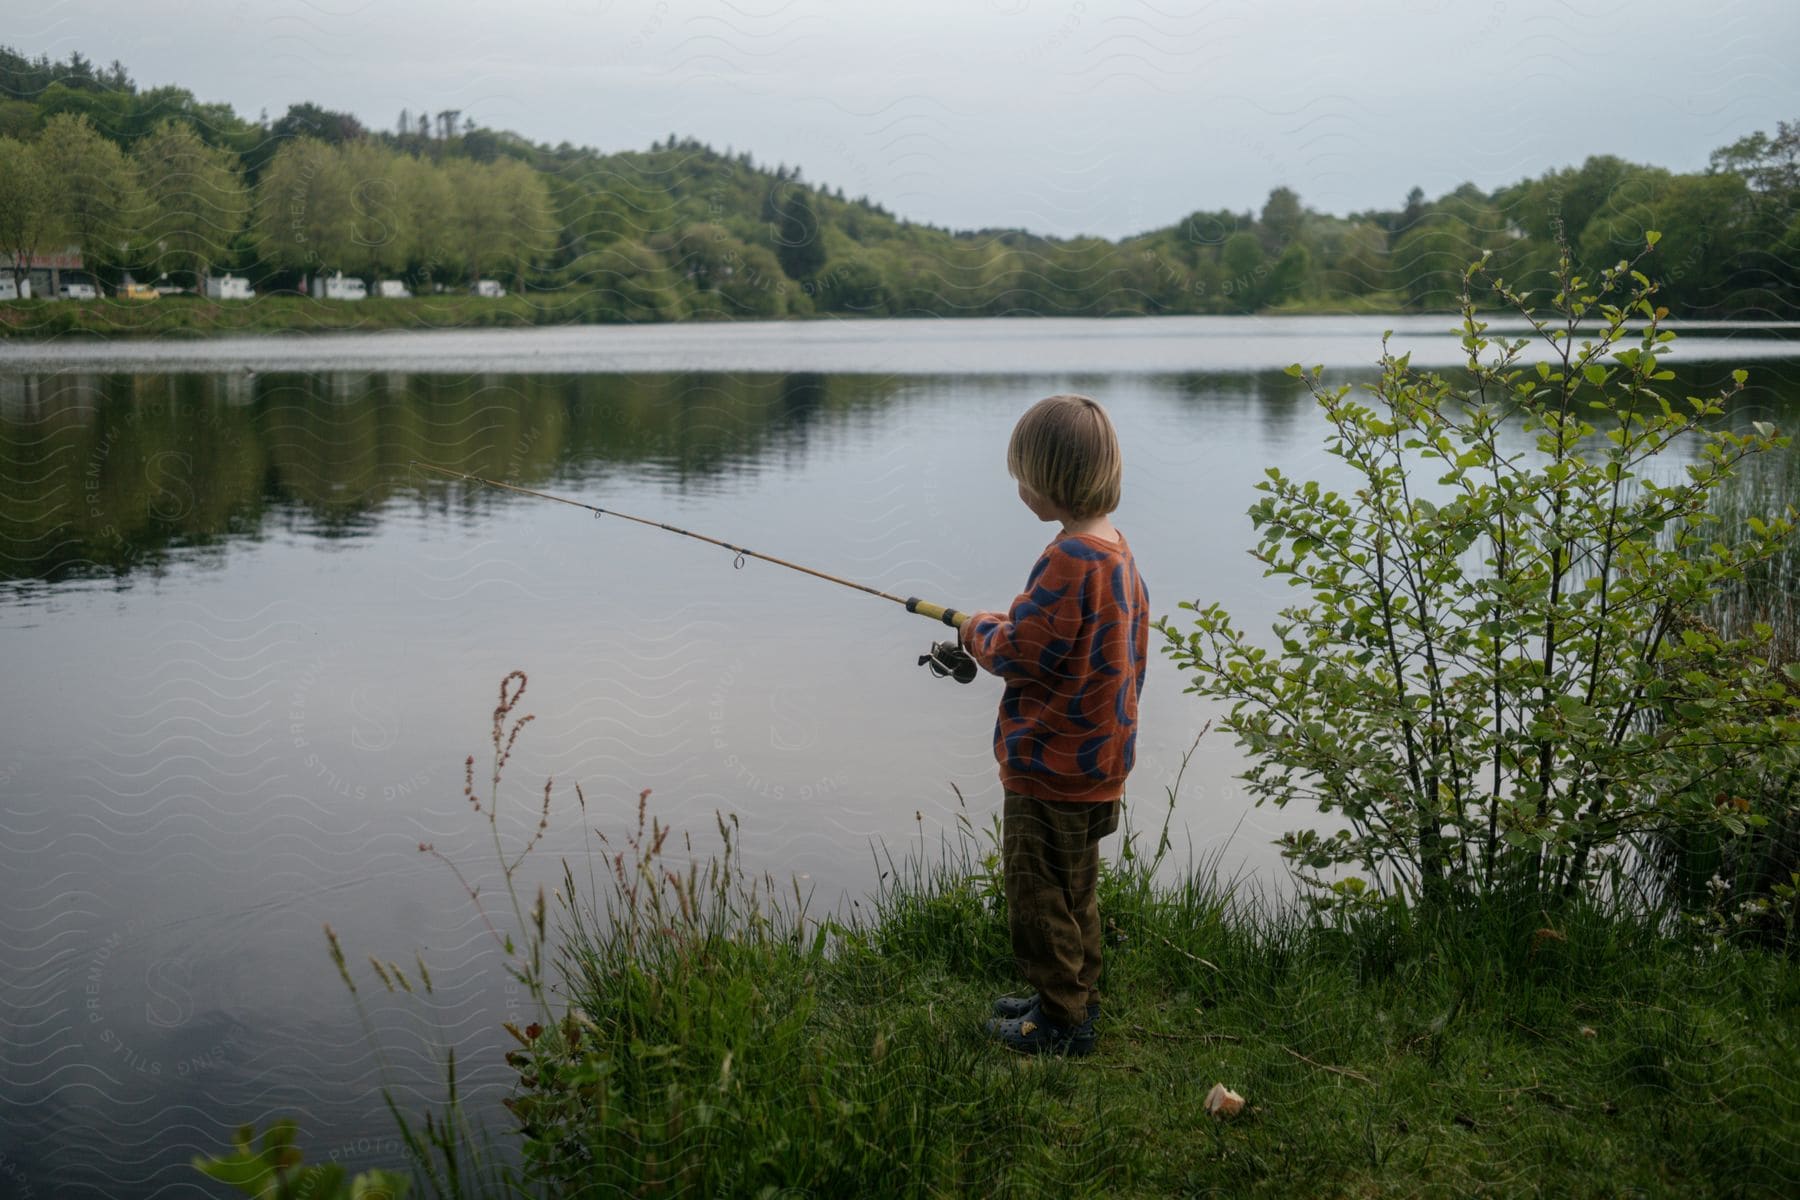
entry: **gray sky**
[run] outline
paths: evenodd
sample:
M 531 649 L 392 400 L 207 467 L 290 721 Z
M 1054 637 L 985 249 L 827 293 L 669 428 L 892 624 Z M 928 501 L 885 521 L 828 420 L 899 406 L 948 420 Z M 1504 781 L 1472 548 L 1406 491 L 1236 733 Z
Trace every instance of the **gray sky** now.
M 1043 233 L 1117 236 L 1173 222 L 1196 208 L 1258 209 L 1272 186 L 1291 186 L 1311 208 L 1337 213 L 1398 205 L 1414 183 L 1434 197 L 1469 179 L 1486 189 L 1604 152 L 1685 171 L 1704 167 L 1711 149 L 1800 114 L 1800 5 L 1788 0 L 1403 0 L 1240 3 L 1148 0 L 351 0 L 61 0 L 12 10 L 0 39 L 27 53 L 123 60 L 141 87 L 173 82 L 252 117 L 307 99 L 392 129 L 400 110 L 459 108 L 481 124 L 611 150 L 643 147 L 672 131 L 803 168 L 807 178 L 873 197 L 900 215 L 959 228 L 1018 225 Z

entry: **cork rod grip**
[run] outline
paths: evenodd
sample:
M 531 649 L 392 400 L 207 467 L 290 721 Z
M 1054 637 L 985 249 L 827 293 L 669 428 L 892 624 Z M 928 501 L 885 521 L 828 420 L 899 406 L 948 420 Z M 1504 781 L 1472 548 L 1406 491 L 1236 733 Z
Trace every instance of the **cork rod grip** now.
M 938 620 L 951 627 L 960 629 L 968 618 L 968 614 L 943 606 L 924 601 L 916 597 L 910 597 L 905 602 L 906 610 Z

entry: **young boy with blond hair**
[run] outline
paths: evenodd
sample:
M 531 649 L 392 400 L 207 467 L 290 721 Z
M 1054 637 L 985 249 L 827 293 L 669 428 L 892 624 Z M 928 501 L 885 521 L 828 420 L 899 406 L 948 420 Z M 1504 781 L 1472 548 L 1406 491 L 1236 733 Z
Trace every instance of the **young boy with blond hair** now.
M 1147 593 L 1126 540 L 1108 518 L 1120 502 L 1122 463 L 1116 432 L 1104 408 L 1086 396 L 1063 394 L 1040 400 L 1019 419 L 1009 442 L 1007 462 L 1022 501 L 1040 520 L 1060 523 L 1061 531 L 1043 551 L 1008 613 L 974 612 L 961 627 L 960 643 L 981 667 L 1006 681 L 993 741 L 1003 787 L 1002 864 L 1012 946 L 1017 967 L 1037 994 L 997 1000 L 986 1031 L 1005 1046 L 1024 1052 L 1087 1054 L 1096 1044 L 1094 1025 L 1100 1006 L 1101 926 L 1097 902 L 1098 842 L 1118 827 L 1123 786 L 1134 760 L 1137 706 L 1145 675 L 1149 618 Z

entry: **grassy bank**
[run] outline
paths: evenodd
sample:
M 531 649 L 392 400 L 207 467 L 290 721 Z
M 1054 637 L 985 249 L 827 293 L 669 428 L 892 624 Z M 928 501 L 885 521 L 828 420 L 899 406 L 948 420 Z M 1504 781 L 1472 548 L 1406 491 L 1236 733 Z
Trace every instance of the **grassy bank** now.
M 457 294 L 400 300 L 370 299 L 358 302 L 337 302 L 290 295 L 260 296 L 248 301 L 220 302 L 191 297 L 168 297 L 154 301 L 31 301 L 0 303 L 0 338 L 35 339 L 58 337 L 201 337 L 230 334 L 523 326 L 564 320 L 556 296 L 508 296 L 496 299 Z
M 499 327 L 599 323 L 606 321 L 590 293 L 571 290 L 490 299 L 460 294 L 422 297 L 404 300 L 370 299 L 358 302 L 327 301 L 291 295 L 260 296 L 250 301 L 219 302 L 182 296 L 141 303 L 111 299 L 95 301 L 29 301 L 0 303 L 0 339 L 27 340 L 67 337 L 152 337 L 171 338 L 260 333 Z M 1280 315 L 1401 315 L 1401 305 L 1370 297 L 1368 302 L 1296 303 L 1267 311 Z M 721 313 L 689 317 L 693 320 L 731 319 Z M 859 319 L 833 313 L 832 319 Z
M 1287 315 L 1306 316 L 1329 315 L 1416 316 L 1439 312 L 1449 313 L 1451 309 L 1431 309 L 1409 306 L 1403 293 L 1391 290 L 1374 292 L 1362 295 L 1309 298 L 1298 298 L 1267 308 L 1264 312 L 1269 315 Z
M 1109 1195 L 1448 1195 L 1789 1194 L 1800 1163 L 1800 969 L 1791 958 L 1735 947 L 1697 949 L 1646 920 L 1581 907 L 1550 915 L 1529 906 L 1427 919 L 1397 911 L 1323 920 L 1259 905 L 1207 871 L 1158 885 L 1143 859 L 1129 855 L 1106 874 L 1102 903 L 1110 934 L 1098 1052 L 1087 1060 L 1027 1060 L 986 1043 L 979 1026 L 992 997 L 1015 988 L 993 860 L 973 840 L 883 866 L 883 888 L 839 921 L 797 921 L 794 903 L 770 905 L 768 880 L 745 884 L 725 857 L 690 875 L 663 862 L 653 833 L 615 860 L 602 915 L 574 913 L 568 960 L 575 1009 L 562 1024 L 527 1030 L 515 1059 L 524 1085 L 511 1106 L 526 1130 L 526 1158 L 559 1195 Z M 1229 1121 L 1207 1116 L 1202 1100 L 1216 1081 L 1242 1092 L 1248 1108 Z

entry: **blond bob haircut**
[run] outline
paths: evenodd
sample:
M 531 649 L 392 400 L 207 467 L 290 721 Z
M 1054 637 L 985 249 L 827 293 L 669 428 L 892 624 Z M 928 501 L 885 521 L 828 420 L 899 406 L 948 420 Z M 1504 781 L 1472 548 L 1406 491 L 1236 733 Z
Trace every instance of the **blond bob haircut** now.
M 1061 393 L 1039 401 L 1022 415 L 1012 433 L 1007 452 L 1007 466 L 1012 477 L 1077 520 L 1109 514 L 1118 507 L 1121 495 L 1122 460 L 1116 432 L 1104 408 L 1088 396 Z

